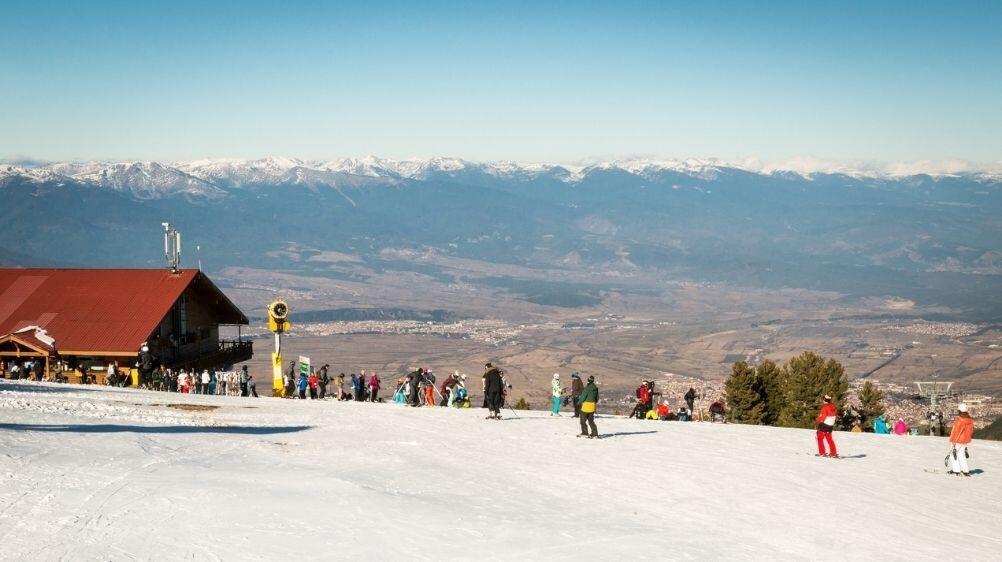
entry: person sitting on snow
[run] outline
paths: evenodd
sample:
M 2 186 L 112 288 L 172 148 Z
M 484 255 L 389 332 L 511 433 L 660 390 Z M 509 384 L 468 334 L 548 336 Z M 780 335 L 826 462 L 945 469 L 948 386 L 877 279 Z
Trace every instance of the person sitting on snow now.
M 886 418 L 886 414 L 882 414 L 875 419 L 873 423 L 874 434 L 890 434 L 889 428 L 887 424 Z
M 909 431 L 908 425 L 902 418 L 898 418 L 894 425 L 894 433 L 897 435 L 907 435 Z
M 671 413 L 670 407 L 666 398 L 657 406 L 656 410 L 658 419 L 662 421 L 667 421 L 670 419 Z
M 718 399 L 712 403 L 709 409 L 710 415 L 710 421 L 713 422 L 719 421 L 726 422 L 725 406 L 722 399 Z

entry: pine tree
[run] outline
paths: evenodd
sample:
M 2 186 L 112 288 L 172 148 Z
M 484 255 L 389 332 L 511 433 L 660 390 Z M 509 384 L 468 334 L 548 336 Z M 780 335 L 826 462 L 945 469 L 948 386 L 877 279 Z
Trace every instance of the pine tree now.
M 764 405 L 763 425 L 777 425 L 785 401 L 783 372 L 774 361 L 766 359 L 755 369 Z
M 728 418 L 737 423 L 757 425 L 763 425 L 765 418 L 765 407 L 757 377 L 754 370 L 743 361 L 738 361 L 733 365 L 731 374 L 725 382 L 725 402 L 728 408 Z
M 516 410 L 530 410 L 531 408 L 529 404 L 524 397 L 520 397 L 516 403 L 513 408 Z
M 864 431 L 872 431 L 873 421 L 885 412 L 885 408 L 882 401 L 883 397 L 882 391 L 875 386 L 871 381 L 866 381 L 863 385 L 858 394 L 860 405 L 858 412 L 860 419 L 860 423 Z
M 848 385 L 843 366 L 833 359 L 826 360 L 815 353 L 809 351 L 789 360 L 782 368 L 784 381 L 784 397 L 785 403 L 780 414 L 779 424 L 786 427 L 810 428 L 814 426 L 814 418 L 825 394 L 831 395 L 836 408 L 840 406 L 848 389 Z

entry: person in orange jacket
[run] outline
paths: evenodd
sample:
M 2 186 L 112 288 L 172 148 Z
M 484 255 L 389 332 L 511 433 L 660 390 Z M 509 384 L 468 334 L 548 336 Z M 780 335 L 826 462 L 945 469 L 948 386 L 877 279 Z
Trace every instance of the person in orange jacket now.
M 970 471 L 967 461 L 967 446 L 971 441 L 973 436 L 974 426 L 973 420 L 970 415 L 966 404 L 962 403 L 958 405 L 958 415 L 953 424 L 950 439 L 952 446 L 952 450 L 948 456 L 950 467 L 950 474 L 966 476 L 970 476 Z
M 837 410 L 830 395 L 825 395 L 823 399 L 823 403 L 819 413 L 816 419 L 816 436 L 818 448 L 818 456 L 837 458 L 838 456 L 832 434 L 837 416 Z M 827 442 L 828 448 L 828 452 L 825 451 L 825 442 Z

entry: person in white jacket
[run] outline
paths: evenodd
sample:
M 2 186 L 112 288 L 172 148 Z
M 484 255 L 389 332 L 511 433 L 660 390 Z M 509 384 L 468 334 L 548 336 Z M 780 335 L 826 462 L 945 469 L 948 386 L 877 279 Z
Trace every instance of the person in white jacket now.
M 552 381 L 552 387 L 553 409 L 551 415 L 560 416 L 559 410 L 561 403 L 562 389 L 559 376 L 559 373 L 554 373 Z

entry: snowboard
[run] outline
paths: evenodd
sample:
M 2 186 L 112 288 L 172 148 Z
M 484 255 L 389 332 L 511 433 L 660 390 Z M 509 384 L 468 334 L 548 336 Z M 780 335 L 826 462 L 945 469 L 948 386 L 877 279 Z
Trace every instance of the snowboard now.
M 803 453 L 803 454 L 814 457 L 819 458 L 834 460 L 856 459 L 865 457 L 865 454 L 847 455 L 841 455 L 833 457 L 829 456 L 822 456 L 818 454 L 814 453 Z
M 947 470 L 941 469 L 935 469 L 923 468 L 924 472 L 933 474 L 950 475 L 954 475 Z M 983 472 L 981 469 L 973 469 L 969 474 L 973 476 L 980 474 Z

